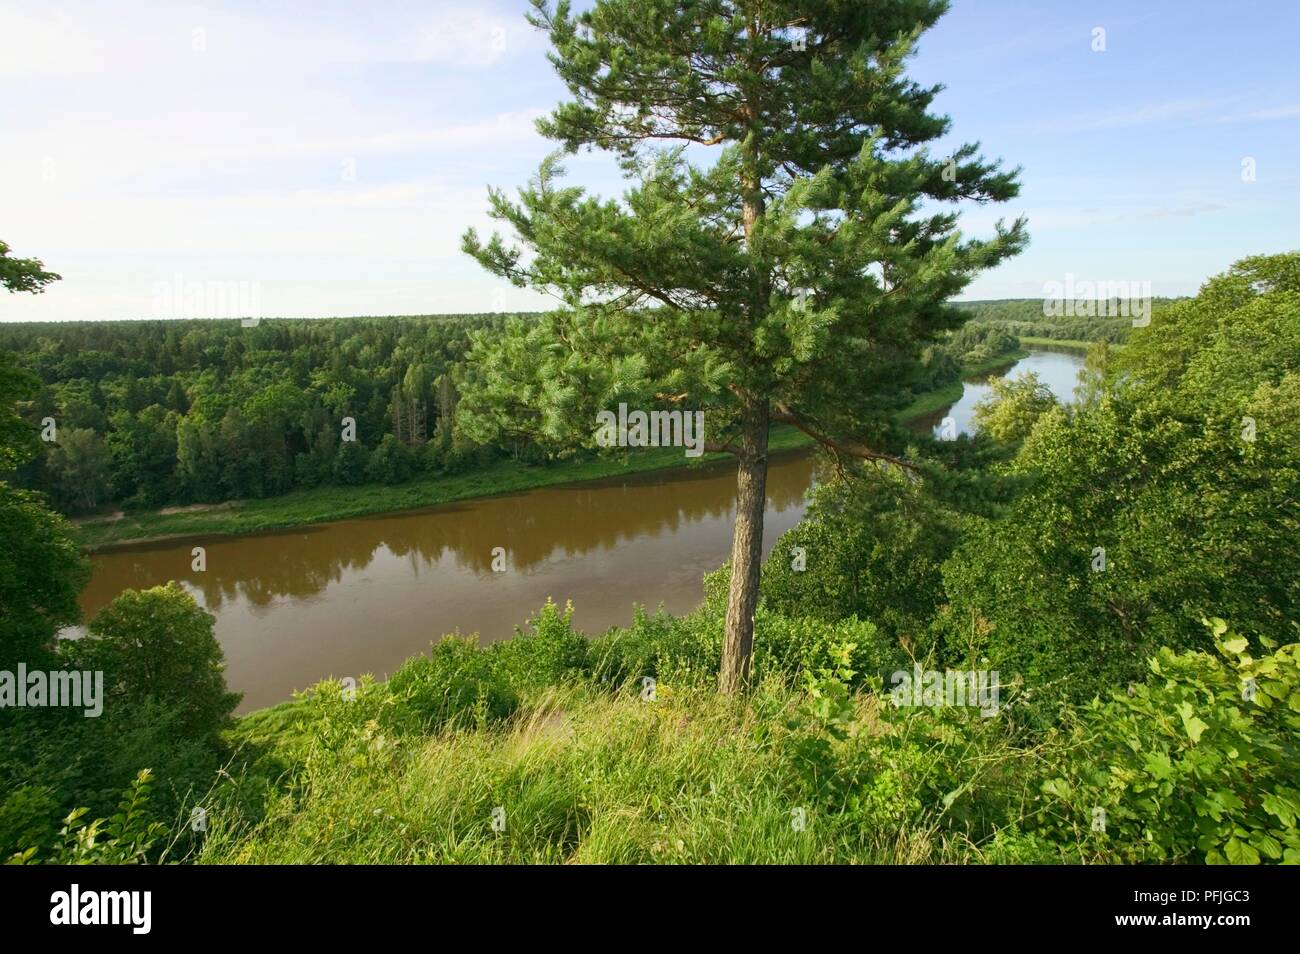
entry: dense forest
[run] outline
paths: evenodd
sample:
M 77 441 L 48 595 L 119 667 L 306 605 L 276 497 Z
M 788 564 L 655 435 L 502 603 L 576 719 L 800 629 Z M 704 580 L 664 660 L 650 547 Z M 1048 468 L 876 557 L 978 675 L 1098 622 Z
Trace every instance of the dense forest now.
M 997 299 L 954 303 L 957 307 L 967 312 L 972 323 L 990 324 L 1019 337 L 1032 337 L 1082 341 L 1105 341 L 1116 345 L 1124 342 L 1134 322 L 1128 315 L 1130 302 L 1115 299 L 1083 302 L 1086 307 L 1077 310 L 1087 313 L 1074 316 L 1049 315 L 1042 299 Z M 1178 299 L 1152 298 L 1151 308 L 1162 308 Z
M 58 510 L 71 515 L 92 513 L 111 505 L 138 508 L 267 497 L 321 485 L 399 484 L 415 476 L 460 474 L 502 456 L 537 463 L 583 451 L 578 444 L 546 449 L 523 436 L 478 444 L 457 427 L 460 392 L 479 370 L 466 359 L 475 335 L 494 336 L 511 318 L 528 324 L 534 316 L 452 315 L 415 317 L 261 321 L 255 328 L 236 321 L 194 320 L 7 324 L 0 327 L 0 347 L 40 380 L 40 389 L 21 411 L 31 425 L 54 421 L 43 452 L 24 464 L 14 478 L 19 485 L 45 492 Z M 911 387 L 897 392 L 899 407 L 918 394 L 958 380 L 965 364 L 979 364 L 1019 348 L 1014 334 L 991 324 L 970 323 L 923 352 Z M 345 417 L 355 421 L 355 441 L 342 440 Z

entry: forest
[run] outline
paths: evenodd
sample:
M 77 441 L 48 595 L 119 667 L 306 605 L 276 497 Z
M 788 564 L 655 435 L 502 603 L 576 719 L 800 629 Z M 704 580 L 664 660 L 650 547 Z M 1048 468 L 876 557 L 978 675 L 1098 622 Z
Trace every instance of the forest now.
M 489 276 L 557 303 L 540 312 L 306 319 L 41 322 L 0 324 L 0 674 L 98 678 L 77 704 L 45 705 L 0 679 L 0 855 L 10 864 L 1300 864 L 1300 250 L 1259 239 L 1194 277 L 1196 294 L 1158 298 L 1141 321 L 1094 300 L 1055 319 L 1044 300 L 963 301 L 974 284 L 1029 249 L 1031 217 L 962 216 L 1013 207 L 1033 171 L 986 153 L 935 106 L 942 90 L 909 72 L 919 39 L 949 12 L 944 1 L 598 0 L 585 8 L 533 0 L 528 22 L 544 35 L 565 99 L 535 124 L 554 149 L 511 189 L 490 186 L 483 201 L 493 232 L 465 224 L 458 251 Z M 702 596 L 680 613 L 628 598 L 622 624 L 582 629 L 572 602 L 537 598 L 503 634 L 430 630 L 427 650 L 365 673 L 332 672 L 276 705 L 245 712 L 228 676 L 235 644 L 183 566 L 134 575 L 91 613 L 82 606 L 97 571 L 93 520 L 148 523 L 159 508 L 214 504 L 178 543 L 199 562 L 235 531 L 293 528 L 317 557 L 323 519 L 392 510 L 528 488 L 613 460 L 628 473 L 667 450 L 598 447 L 595 421 L 619 407 L 701 415 L 706 461 L 726 468 L 724 560 L 670 562 L 662 575 Z M 904 425 L 907 414 L 950 407 L 972 374 L 1008 367 L 1035 340 L 1088 351 L 1072 393 L 1056 393 L 1034 374 L 985 379 L 969 432 Z M 508 600 L 536 567 L 421 561 L 417 545 L 385 551 L 429 607 L 455 573 Z M 367 614 L 346 640 L 373 659 L 393 623 L 392 590 L 364 576 L 341 595 Z M 783 525 L 769 509 L 776 456 L 794 447 L 816 458 L 816 481 Z M 0 285 L 23 297 L 64 280 L 30 250 L 0 243 Z M 626 188 L 616 200 L 590 190 L 560 161 L 586 149 L 613 154 Z M 651 563 L 612 571 L 629 535 L 611 525 L 587 572 L 601 585 L 630 587 L 656 571 Z M 305 616 L 338 567 L 321 554 L 312 592 L 289 607 Z M 246 538 L 265 548 L 271 585 L 287 559 L 273 534 Z M 280 500 L 294 517 L 260 525 L 243 518 Z M 510 515 L 553 535 L 569 513 L 542 521 L 524 505 Z M 254 667 L 293 648 L 271 642 L 245 649 Z M 376 507 L 324 511 L 330 488 Z M 247 626 L 280 594 L 267 584 Z M 714 525 L 670 515 L 698 535 Z M 317 623 L 307 654 L 327 642 Z
M 29 459 L 14 475 L 15 484 L 45 493 L 58 511 L 79 516 L 118 507 L 134 510 L 267 497 L 320 486 L 401 485 L 420 475 L 439 477 L 468 473 L 500 458 L 541 465 L 590 450 L 573 444 L 550 449 L 523 433 L 479 441 L 456 427 L 461 390 L 473 386 L 477 369 L 465 359 L 475 335 L 494 336 L 510 321 L 535 322 L 535 316 L 450 315 L 388 318 L 265 320 L 250 329 L 236 320 L 98 321 L 0 325 L 0 345 L 15 365 L 35 375 L 41 386 L 22 406 L 22 418 L 37 428 L 47 419 L 55 422 L 48 453 Z M 896 394 L 899 408 L 919 395 L 958 381 L 966 366 L 983 364 L 1020 348 L 1014 334 L 997 325 L 971 323 L 925 351 L 912 384 Z M 345 416 L 356 422 L 356 441 L 340 440 Z

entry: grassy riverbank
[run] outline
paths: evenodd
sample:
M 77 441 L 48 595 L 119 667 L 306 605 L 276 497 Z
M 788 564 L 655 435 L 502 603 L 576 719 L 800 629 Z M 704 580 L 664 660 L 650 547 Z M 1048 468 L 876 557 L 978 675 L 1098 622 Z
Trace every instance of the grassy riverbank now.
M 899 421 L 903 422 L 936 412 L 959 401 L 964 391 L 963 378 L 999 371 L 1028 356 L 1029 352 L 1023 349 L 1015 352 L 997 356 L 986 361 L 966 365 L 963 369 L 962 378 L 943 387 L 919 396 L 898 414 Z
M 254 533 L 425 507 L 500 494 L 532 490 L 550 486 L 687 466 L 702 466 L 726 459 L 728 454 L 706 454 L 691 463 L 679 448 L 654 448 L 617 458 L 598 457 L 539 466 L 502 460 L 467 474 L 451 476 L 425 476 L 397 486 L 375 484 L 352 487 L 330 486 L 295 492 L 272 498 L 240 501 L 203 510 L 129 514 L 113 521 L 81 523 L 76 529 L 76 540 L 86 551 L 167 538 Z M 801 448 L 812 440 L 792 427 L 779 426 L 772 429 L 769 448 L 777 452 Z
M 452 476 L 425 476 L 397 486 L 374 484 L 352 487 L 329 486 L 298 491 L 276 497 L 233 502 L 204 509 L 128 514 L 113 520 L 81 522 L 76 528 L 76 541 L 86 551 L 171 538 L 254 533 L 420 508 L 500 494 L 527 491 L 550 486 L 688 466 L 700 466 L 724 460 L 728 454 L 707 454 L 693 461 L 684 458 L 681 448 L 654 448 L 619 457 L 593 457 L 541 466 L 502 460 L 470 473 Z M 898 414 L 900 422 L 931 413 L 957 401 L 963 392 L 961 380 L 920 396 Z M 769 447 L 778 453 L 811 445 L 811 439 L 792 427 L 781 425 L 772 428 Z M 963 377 L 997 371 L 1028 355 L 1023 350 L 964 367 Z
M 330 679 L 296 701 L 240 718 L 226 731 L 230 767 L 203 797 L 210 823 L 200 841 L 183 829 L 168 858 L 215 864 L 589 863 L 1115 863 L 1225 861 L 1225 853 L 1177 805 L 1238 805 L 1257 782 L 1237 770 L 1235 747 L 1284 752 L 1285 724 L 1231 707 L 1237 670 L 1203 653 L 1166 654 L 1132 690 L 1087 706 L 1066 706 L 1061 729 L 1031 737 L 1018 717 L 1028 700 L 1013 688 L 993 689 L 993 719 L 972 705 L 897 705 L 881 675 L 905 659 L 891 637 L 855 617 L 835 622 L 758 611 L 752 692 L 732 697 L 715 692 L 726 594 L 718 575 L 703 606 L 685 617 L 639 616 L 631 627 L 591 638 L 571 626 L 571 612 L 547 603 L 515 639 L 482 647 L 457 639 L 443 640 L 382 683 L 363 676 L 349 691 Z M 1153 750 L 1175 769 L 1180 797 L 1155 809 L 1143 789 L 1095 778 L 1097 764 L 1128 779 L 1150 777 Z M 1279 650 L 1262 692 L 1285 697 L 1285 650 Z M 1291 779 L 1289 763 L 1262 761 L 1264 793 Z M 1200 739 L 1190 735 L 1178 713 L 1189 706 L 1214 720 Z M 1104 833 L 1090 832 L 1088 822 L 1105 796 L 1118 823 Z M 1224 766 L 1201 776 L 1184 767 L 1208 751 Z M 1290 845 L 1295 831 L 1272 823 Z
M 307 697 L 238 719 L 226 735 L 234 754 L 226 782 L 209 794 L 212 821 L 193 859 L 201 863 L 362 863 L 935 862 L 1005 860 L 941 821 L 970 768 L 984 765 L 999 785 L 1032 765 L 977 713 L 967 713 L 926 745 L 928 759 L 918 761 L 906 747 L 928 713 L 885 706 L 879 693 L 848 694 L 845 683 L 818 684 L 844 703 L 835 716 L 859 742 L 851 747 L 829 745 L 827 723 L 796 687 L 804 664 L 820 662 L 840 639 L 864 643 L 880 639 L 871 624 L 812 624 L 759 613 L 754 694 L 721 697 L 714 688 L 725 594 L 716 580 L 709 602 L 685 618 L 642 617 L 630 628 L 591 638 L 571 627 L 569 612 L 548 603 L 516 640 L 482 647 L 450 639 L 410 661 L 388 683 L 361 678 L 351 699 L 332 681 L 321 682 Z M 826 778 L 883 772 L 886 779 L 848 809 L 829 802 Z M 907 810 L 903 799 L 924 788 L 928 801 Z M 640 676 L 649 670 L 658 681 L 648 697 Z M 893 784 L 904 779 L 917 784 L 898 793 Z
M 332 754 L 317 758 L 309 793 L 300 802 L 283 798 L 256 826 L 214 821 L 197 861 L 204 864 L 457 863 L 888 863 L 992 860 L 966 839 L 946 838 L 923 825 L 882 825 L 876 816 L 835 814 L 816 803 L 791 751 L 801 738 L 758 707 L 763 706 L 793 717 L 801 701 L 796 692 L 768 691 L 754 705 L 703 689 L 675 692 L 650 705 L 633 692 L 613 695 L 577 681 L 535 693 L 504 725 L 404 737 L 381 754 L 350 764 Z M 265 734 L 267 747 L 290 765 L 312 744 L 312 730 L 297 725 Z M 862 726 L 879 729 L 863 703 Z M 494 812 L 504 830 L 493 830 Z
M 1046 337 L 1026 336 L 1020 336 L 1019 340 L 1022 345 L 1037 347 L 1055 347 L 1073 350 L 1086 351 L 1097 342 L 1088 340 L 1070 339 L 1059 339 Z M 1122 349 L 1124 345 L 1113 343 L 1109 346 L 1113 349 Z

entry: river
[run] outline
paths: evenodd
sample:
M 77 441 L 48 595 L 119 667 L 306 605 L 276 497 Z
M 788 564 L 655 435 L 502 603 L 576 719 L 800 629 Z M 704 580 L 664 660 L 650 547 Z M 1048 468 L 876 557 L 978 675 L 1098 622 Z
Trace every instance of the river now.
M 177 579 L 216 619 L 216 634 L 225 651 L 229 688 L 244 693 L 240 713 L 276 704 L 323 678 L 375 674 L 380 679 L 446 633 L 477 633 L 484 643 L 509 637 L 548 597 L 575 604 L 574 624 L 590 634 L 630 623 L 633 603 L 686 613 L 703 599 L 702 576 L 728 559 L 734 509 L 735 465 L 723 464 L 580 483 L 273 533 L 144 544 L 95 554 L 92 580 L 80 598 L 87 619 L 126 588 L 146 588 Z M 764 553 L 804 515 L 806 493 L 815 481 L 814 457 L 806 451 L 775 455 L 769 468 Z M 1009 371 L 1036 370 L 1059 396 L 1068 399 L 1083 358 L 1078 353 L 1035 351 Z M 988 390 L 987 378 L 968 380 L 962 399 L 921 426 L 935 426 L 948 414 L 965 431 L 974 402 Z M 198 543 L 206 548 L 206 570 L 191 570 L 191 548 Z M 504 551 L 504 569 L 493 569 L 495 548 Z
M 972 429 L 974 406 L 989 394 L 991 378 L 1002 375 L 1014 377 L 1027 372 L 1034 372 L 1059 400 L 1068 401 L 1073 399 L 1073 390 L 1083 366 L 1084 353 L 1080 351 L 1062 348 L 1056 350 L 1034 347 L 1027 356 L 1019 360 L 1008 370 L 964 379 L 962 398 L 947 408 L 914 419 L 907 425 L 915 430 L 932 429 L 937 436 L 944 417 L 952 416 L 958 433 L 969 433 Z

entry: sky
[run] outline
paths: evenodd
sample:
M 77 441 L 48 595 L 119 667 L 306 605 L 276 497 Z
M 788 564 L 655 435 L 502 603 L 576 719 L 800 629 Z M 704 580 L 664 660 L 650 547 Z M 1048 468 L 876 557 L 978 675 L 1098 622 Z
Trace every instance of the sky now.
M 529 310 L 549 307 L 552 300 L 495 279 L 459 250 L 467 226 L 491 233 L 485 188 L 522 186 L 554 147 L 532 125 L 567 95 L 546 58 L 546 39 L 525 22 L 526 0 L 170 3 L 0 0 L 0 236 L 18 257 L 38 257 L 63 277 L 41 295 L 0 294 L 0 321 L 181 317 L 231 305 L 173 294 L 171 289 L 235 288 L 265 316 L 387 315 Z M 953 118 L 951 134 L 931 148 L 939 154 L 962 142 L 979 141 L 984 155 L 1021 168 L 1022 195 L 1007 204 L 963 210 L 965 235 L 988 235 L 996 219 L 1027 215 L 1032 243 L 1024 253 L 975 279 L 962 298 L 1041 297 L 1051 281 L 1148 281 L 1155 296 L 1189 294 L 1240 257 L 1300 249 L 1300 77 L 1294 39 L 1300 35 L 1300 2 L 1276 0 L 954 0 L 951 11 L 920 43 L 910 74 L 923 85 L 944 84 L 934 109 Z M 610 197 L 621 192 L 616 166 L 603 156 L 568 159 L 569 181 Z

